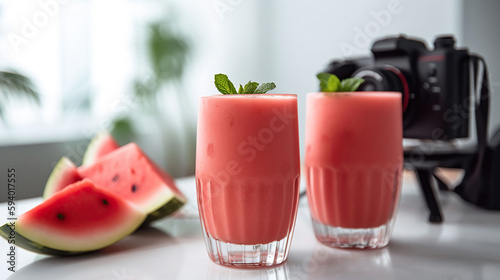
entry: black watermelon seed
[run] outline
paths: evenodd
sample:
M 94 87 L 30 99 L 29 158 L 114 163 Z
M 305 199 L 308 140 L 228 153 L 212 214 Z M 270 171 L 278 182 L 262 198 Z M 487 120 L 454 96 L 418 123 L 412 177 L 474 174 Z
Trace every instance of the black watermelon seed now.
M 104 205 L 108 205 L 108 201 L 105 199 L 103 199 L 102 202 Z
M 59 220 L 64 220 L 65 216 L 63 215 L 65 214 L 59 213 L 58 212 L 57 217 Z
M 115 182 L 119 179 L 119 175 L 117 173 L 112 179 L 113 182 Z
M 133 187 L 131 188 L 132 192 L 136 192 L 137 188 L 137 187 L 135 184 L 131 186 Z

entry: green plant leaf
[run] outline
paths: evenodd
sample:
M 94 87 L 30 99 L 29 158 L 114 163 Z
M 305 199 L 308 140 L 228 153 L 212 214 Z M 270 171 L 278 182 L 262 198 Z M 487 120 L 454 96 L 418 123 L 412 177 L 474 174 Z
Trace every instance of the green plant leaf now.
M 328 79 L 327 88 L 328 91 L 333 92 L 337 91 L 341 82 L 340 82 L 339 78 L 335 75 L 331 75 Z
M 329 78 L 331 74 L 329 73 L 318 73 L 316 76 L 318 79 L 320 83 L 320 90 L 323 91 L 327 89 L 328 81 Z
M 228 79 L 227 75 L 219 73 L 215 75 L 215 80 L 214 82 L 217 89 L 223 94 L 237 94 L 237 92 L 232 82 Z
M 271 82 L 272 83 L 264 83 L 259 86 L 254 92 L 255 93 L 266 93 L 268 91 L 272 90 L 277 87 L 276 86 L 275 83 Z
M 110 131 L 112 135 L 117 141 L 120 145 L 124 145 L 129 143 L 133 141 L 136 135 L 134 131 L 136 131 L 134 128 L 132 121 L 129 117 L 121 117 L 113 120 L 113 122 L 111 125 Z
M 250 81 L 243 87 L 240 83 L 238 91 L 237 92 L 232 82 L 229 80 L 227 75 L 220 73 L 215 75 L 214 83 L 217 89 L 223 94 L 246 94 L 261 93 L 265 93 L 268 91 L 272 90 L 277 86 L 273 83 L 264 83 L 259 86 L 259 83 Z
M 39 94 L 32 82 L 29 78 L 18 73 L 4 71 L 0 71 L 0 93 L 7 97 L 15 97 L 13 96 L 22 97 L 26 97 L 34 101 L 38 104 L 40 103 L 40 99 Z
M 359 87 L 365 80 L 361 78 L 346 78 L 348 79 L 344 79 L 340 82 L 340 86 L 338 90 L 340 92 L 351 92 L 356 91 Z
M 316 75 L 320 82 L 320 90 L 323 92 L 335 92 L 339 89 L 340 81 L 337 76 L 334 75 L 330 73 L 320 73 Z
M 245 86 L 243 92 L 245 94 L 247 94 L 254 93 L 257 88 L 259 85 L 259 83 L 255 82 L 253 82 L 249 81 Z
M 148 35 L 147 39 L 148 55 L 150 65 L 157 80 L 163 83 L 175 81 L 178 81 L 182 78 L 188 57 L 190 48 L 187 39 L 181 34 L 175 31 L 174 25 L 167 19 L 150 24 L 148 27 Z
M 27 77 L 21 74 L 14 72 L 0 71 L 0 122 L 4 124 L 3 117 L 3 113 L 6 107 L 6 100 L 13 98 L 26 98 L 34 101 L 38 106 L 40 103 L 40 97 L 39 93 L 34 85 L 31 80 Z

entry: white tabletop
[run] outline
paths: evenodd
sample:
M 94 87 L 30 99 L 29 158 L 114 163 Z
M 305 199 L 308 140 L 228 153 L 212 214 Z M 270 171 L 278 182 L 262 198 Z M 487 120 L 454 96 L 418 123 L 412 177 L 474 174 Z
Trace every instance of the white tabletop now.
M 310 221 L 307 199 L 303 199 L 300 204 L 294 237 L 287 263 L 276 268 L 246 270 L 226 268 L 212 263 L 207 256 L 196 209 L 194 177 L 177 179 L 180 189 L 192 200 L 177 216 L 156 222 L 153 226 L 141 229 L 123 240 L 98 252 L 74 257 L 52 257 L 40 255 L 17 248 L 15 274 L 8 271 L 6 262 L 7 242 L 1 239 L 0 279 L 13 279 L 121 280 L 184 279 L 372 279 L 420 279 L 459 280 L 470 279 L 479 280 L 500 279 L 500 212 L 485 211 L 464 203 L 455 193 L 440 194 L 446 221 L 440 225 L 427 223 L 428 212 L 418 189 L 412 180 L 405 179 L 401 203 L 392 239 L 388 247 L 376 250 L 347 250 L 327 248 L 316 241 Z M 37 198 L 18 201 L 18 214 L 23 213 L 41 201 Z M 0 210 L 7 214 L 6 203 L 1 203 Z

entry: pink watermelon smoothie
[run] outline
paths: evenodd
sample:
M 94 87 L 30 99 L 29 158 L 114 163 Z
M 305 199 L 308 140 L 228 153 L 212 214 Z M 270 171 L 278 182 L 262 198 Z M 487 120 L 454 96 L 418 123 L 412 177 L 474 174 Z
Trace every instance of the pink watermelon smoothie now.
M 307 191 L 312 217 L 320 223 L 334 227 L 353 228 L 373 228 L 387 224 L 394 215 L 400 192 L 400 175 L 403 161 L 402 138 L 402 110 L 400 93 L 374 92 L 357 92 L 355 93 L 342 93 L 338 96 L 322 93 L 309 93 L 307 98 L 306 137 L 306 157 L 305 161 L 306 171 Z
M 292 232 L 297 211 L 300 168 L 297 115 L 297 100 L 295 95 L 275 94 L 246 94 L 244 95 L 225 95 L 202 97 L 200 101 L 197 141 L 196 162 L 197 193 L 200 215 L 205 230 L 212 238 L 225 242 L 236 244 L 265 244 L 285 238 Z

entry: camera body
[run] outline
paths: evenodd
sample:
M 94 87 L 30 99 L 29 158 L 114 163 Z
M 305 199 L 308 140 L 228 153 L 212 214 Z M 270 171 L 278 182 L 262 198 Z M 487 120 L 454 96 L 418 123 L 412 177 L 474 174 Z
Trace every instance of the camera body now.
M 469 136 L 470 98 L 469 54 L 467 49 L 455 49 L 455 39 L 451 36 L 442 36 L 435 39 L 433 50 L 429 50 L 423 42 L 403 36 L 397 36 L 375 41 L 371 50 L 374 56 L 331 62 L 325 71 L 336 75 L 341 79 L 352 77 L 359 77 L 366 80 L 357 91 L 396 91 L 402 93 L 403 107 L 403 138 L 440 140 L 445 141 Z

